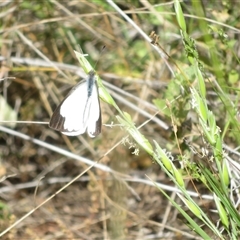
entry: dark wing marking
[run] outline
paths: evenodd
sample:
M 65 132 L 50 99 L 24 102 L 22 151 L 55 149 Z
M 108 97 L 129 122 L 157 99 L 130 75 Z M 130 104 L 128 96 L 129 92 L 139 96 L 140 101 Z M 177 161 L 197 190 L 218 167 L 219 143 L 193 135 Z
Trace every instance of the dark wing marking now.
M 58 106 L 53 113 L 53 114 L 51 118 L 49 123 L 49 127 L 58 131 L 66 131 L 63 126 L 64 126 L 65 119 L 66 118 L 61 116 L 60 111 L 61 106 L 65 99 L 58 105 Z

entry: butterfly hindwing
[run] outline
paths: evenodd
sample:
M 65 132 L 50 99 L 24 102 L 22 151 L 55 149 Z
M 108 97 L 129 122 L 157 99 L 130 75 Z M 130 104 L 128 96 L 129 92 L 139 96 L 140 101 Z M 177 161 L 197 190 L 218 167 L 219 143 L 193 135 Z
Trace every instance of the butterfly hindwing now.
M 101 111 L 99 99 L 98 86 L 97 88 L 96 82 L 93 87 L 92 94 L 92 95 L 89 118 L 87 130 L 90 137 L 95 137 L 101 133 L 101 127 L 102 123 L 101 118 Z

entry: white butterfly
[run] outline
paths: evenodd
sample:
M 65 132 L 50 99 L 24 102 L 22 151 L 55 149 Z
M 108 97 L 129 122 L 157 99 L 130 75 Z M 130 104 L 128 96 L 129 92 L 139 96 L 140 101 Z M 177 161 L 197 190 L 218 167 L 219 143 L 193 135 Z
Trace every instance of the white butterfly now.
M 91 70 L 88 75 L 86 79 L 82 81 L 75 85 L 59 105 L 53 113 L 49 123 L 50 127 L 61 132 L 66 135 L 71 136 L 76 136 L 82 134 L 87 130 L 90 137 L 96 137 L 101 131 L 101 112 L 99 100 L 98 85 L 97 87 L 95 71 Z

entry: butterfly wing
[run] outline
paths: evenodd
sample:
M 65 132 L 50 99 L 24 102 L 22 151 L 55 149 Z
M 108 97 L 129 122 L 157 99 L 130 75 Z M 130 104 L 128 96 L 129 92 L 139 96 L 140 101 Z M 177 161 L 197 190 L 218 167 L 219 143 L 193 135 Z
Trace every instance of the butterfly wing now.
M 99 98 L 98 87 L 96 83 L 95 73 L 92 69 L 88 75 L 87 80 L 81 82 L 74 87 L 60 104 L 54 112 L 50 120 L 49 126 L 54 129 L 60 131 L 65 135 L 74 136 L 84 133 L 88 128 L 88 133 L 90 137 L 94 137 L 98 135 L 101 131 L 101 111 L 100 107 Z
M 84 133 L 86 131 L 88 118 L 90 109 L 88 105 L 91 104 L 91 100 L 88 96 L 88 83 L 84 80 L 78 84 L 71 90 L 63 101 L 59 105 L 54 112 L 50 120 L 49 126 L 54 129 L 60 131 L 65 135 L 74 136 Z
M 99 99 L 98 87 L 96 83 L 95 83 L 92 90 L 91 101 L 90 109 L 87 124 L 87 128 L 89 136 L 93 138 L 94 137 L 95 137 L 101 133 L 101 127 L 102 123 L 101 116 L 101 111 Z

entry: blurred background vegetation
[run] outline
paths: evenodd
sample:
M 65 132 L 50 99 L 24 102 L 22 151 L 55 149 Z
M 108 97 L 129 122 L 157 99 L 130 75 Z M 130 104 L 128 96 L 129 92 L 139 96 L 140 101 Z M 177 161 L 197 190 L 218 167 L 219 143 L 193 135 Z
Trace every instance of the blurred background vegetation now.
M 213 198 L 214 187 L 200 173 L 203 166 L 211 171 L 212 176 L 218 176 L 218 169 L 214 165 L 215 156 L 209 142 L 205 138 L 197 115 L 193 108 L 194 102 L 191 95 L 191 88 L 197 84 L 193 59 L 197 61 L 200 70 L 203 74 L 206 86 L 206 101 L 208 108 L 212 111 L 224 142 L 224 150 L 230 159 L 227 166 L 234 165 L 235 171 L 227 169 L 228 177 L 236 184 L 230 186 L 232 195 L 230 201 L 238 212 L 238 204 L 239 170 L 239 118 L 238 114 L 239 84 L 239 16 L 240 1 L 183 1 L 181 5 L 187 27 L 188 36 L 184 35 L 177 19 L 173 1 L 114 1 L 120 10 L 113 8 L 109 1 L 63 1 L 47 0 L 45 1 L 0 1 L 0 22 L 1 70 L 0 121 L 11 121 L 11 124 L 2 123 L 0 135 L 0 173 L 1 179 L 0 198 L 0 233 L 12 225 L 11 230 L 4 234 L 3 239 L 201 239 L 192 227 L 188 227 L 183 216 L 149 179 L 158 183 L 177 204 L 213 239 L 229 239 L 233 227 L 221 220 L 222 216 Z M 101 100 L 103 124 L 102 133 L 95 139 L 91 139 L 85 134 L 78 137 L 67 137 L 49 128 L 47 124 L 53 111 L 72 86 L 86 76 L 74 54 L 74 50 L 88 54 L 87 59 L 92 65 L 121 110 L 128 113 L 136 127 L 143 125 L 139 130 L 151 144 L 155 141 L 168 152 L 169 158 L 174 158 L 173 164 L 182 173 L 186 189 L 192 193 L 196 203 L 207 215 L 222 235 L 217 235 L 202 219 L 195 216 L 179 198 L 174 184 L 168 175 L 169 169 L 162 169 L 154 160 L 151 154 L 137 144 L 138 140 L 129 135 L 127 127 L 120 126 L 116 118 L 117 109 Z M 31 214 L 15 226 L 15 222 L 40 204 L 88 167 L 86 164 L 60 152 L 61 148 L 100 163 L 116 173 L 94 167 L 56 196 Z M 121 12 L 128 17 L 147 35 L 154 31 L 157 35 L 154 48 L 133 25 L 130 21 L 121 16 Z M 239 234 L 236 226 L 234 237 Z M 5 128 L 15 130 L 7 133 Z M 60 147 L 52 150 L 49 146 Z M 76 112 L 78 103 L 73 108 Z M 49 144 L 47 148 L 43 143 Z

